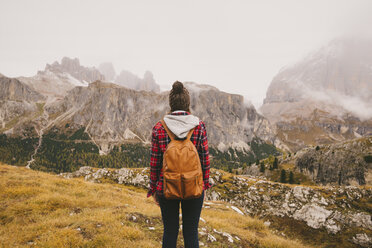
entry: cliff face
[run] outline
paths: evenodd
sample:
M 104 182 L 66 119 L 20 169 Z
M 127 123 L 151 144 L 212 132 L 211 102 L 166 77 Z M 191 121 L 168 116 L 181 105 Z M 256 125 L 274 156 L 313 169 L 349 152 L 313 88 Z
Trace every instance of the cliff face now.
M 58 117 L 54 120 L 55 126 L 64 126 L 67 122 L 70 125 L 84 126 L 86 131 L 100 147 L 105 152 L 109 151 L 113 145 L 131 141 L 149 143 L 151 136 L 151 126 L 156 123 L 167 110 L 165 103 L 167 94 L 158 94 L 150 92 L 142 92 L 133 90 L 111 83 L 105 83 L 97 81 L 86 87 L 76 87 L 69 92 L 64 99 L 56 102 L 50 105 L 46 108 L 49 114 L 56 114 Z
M 151 127 L 169 111 L 168 96 L 169 92 L 158 94 L 151 92 L 133 90 L 110 83 L 104 83 L 96 81 L 87 87 L 77 87 L 70 91 L 65 98 L 50 105 L 46 109 L 50 115 L 59 115 L 54 121 L 55 125 L 63 126 L 67 123 L 86 127 L 86 130 L 100 147 L 102 151 L 107 152 L 116 144 L 131 141 L 151 143 Z M 247 143 L 256 137 L 270 141 L 275 141 L 275 137 L 267 121 L 257 113 L 253 106 L 246 105 L 242 96 L 224 93 L 213 87 L 189 83 L 185 83 L 192 97 L 192 112 L 206 123 L 210 144 L 223 150 L 229 147 L 234 147 L 241 150 L 249 151 L 250 149 Z
M 5 101 L 20 101 L 33 102 L 41 100 L 45 99 L 44 98 L 41 94 L 37 92 L 33 89 L 18 80 L 19 79 L 13 78 L 9 78 L 4 76 L 0 76 L 0 100 Z
M 213 145 L 217 146 L 221 150 L 230 147 L 248 151 L 250 148 L 245 144 L 257 137 L 275 144 L 276 139 L 272 127 L 267 120 L 256 111 L 253 105 L 246 103 L 242 95 L 225 93 L 212 86 L 197 84 L 190 82 L 184 84 L 189 89 L 191 96 L 191 111 L 205 121 L 208 127 L 208 135 Z
M 326 46 L 306 57 L 301 61 L 280 71 L 273 79 L 268 89 L 264 103 L 260 110 L 271 122 L 276 124 L 278 135 L 285 144 L 293 151 L 299 150 L 307 145 L 326 144 L 372 134 L 372 49 L 370 40 L 342 38 L 335 40 Z
M 7 132 L 12 133 L 18 125 L 19 128 L 23 122 L 29 121 L 33 119 L 32 117 L 38 116 L 40 108 L 39 102 L 44 101 L 45 97 L 31 88 L 25 84 L 14 78 L 9 78 L 4 76 L 0 76 L 0 132 Z M 19 130 L 18 135 L 21 137 L 25 130 Z

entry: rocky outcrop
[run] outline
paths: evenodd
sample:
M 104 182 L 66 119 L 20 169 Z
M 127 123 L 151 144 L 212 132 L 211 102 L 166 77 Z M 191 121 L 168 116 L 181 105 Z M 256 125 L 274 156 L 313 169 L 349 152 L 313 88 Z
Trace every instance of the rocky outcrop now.
M 271 122 L 276 124 L 278 136 L 294 152 L 308 145 L 326 144 L 372 134 L 372 75 L 371 71 L 372 65 L 372 57 L 371 40 L 352 38 L 341 38 L 333 41 L 328 45 L 309 55 L 294 65 L 283 68 L 273 79 L 267 91 L 265 100 L 260 110 Z
M 353 185 L 372 185 L 372 136 L 371 136 L 343 142 L 335 143 L 335 144 L 319 146 L 305 149 L 299 152 L 292 159 L 296 165 L 297 169 L 308 176 L 317 183 L 322 184 Z
M 140 78 L 136 75 L 126 70 L 122 70 L 120 74 L 118 75 L 114 81 L 116 83 L 122 86 L 130 88 L 130 89 L 139 90 L 158 92 L 160 92 L 160 87 L 155 81 L 153 75 L 150 71 L 146 71 L 144 74 L 143 78 Z
M 66 178 L 70 178 L 83 177 L 86 181 L 95 182 L 97 183 L 104 179 L 110 179 L 120 184 L 132 185 L 137 186 L 143 187 L 147 187 L 149 182 L 148 169 L 146 168 L 142 169 L 134 168 L 108 169 L 108 168 L 97 169 L 87 166 L 82 166 L 77 171 L 70 173 L 62 173 L 59 175 Z
M 213 188 L 206 191 L 208 200 L 226 202 L 235 206 L 233 210 L 241 214 L 257 215 L 269 220 L 271 215 L 280 218 L 289 218 L 304 224 L 308 227 L 319 231 L 323 231 L 333 235 L 339 234 L 350 235 L 349 240 L 354 243 L 362 245 L 366 247 L 371 244 L 372 224 L 371 215 L 364 209 L 368 209 L 368 203 L 371 199 L 372 193 L 372 188 L 347 186 L 333 187 L 319 187 L 291 186 L 283 184 L 271 182 L 246 176 L 236 176 L 212 169 L 210 179 Z M 149 168 L 139 169 L 133 169 L 123 168 L 118 170 L 98 169 L 93 169 L 89 167 L 82 167 L 79 171 L 71 173 L 64 173 L 59 175 L 67 178 L 84 176 L 86 180 L 91 181 L 98 182 L 109 179 L 121 184 L 133 185 L 147 188 L 149 184 Z M 359 233 L 353 237 L 354 230 Z M 266 223 L 270 226 L 270 220 Z
M 67 57 L 63 57 L 60 64 L 57 61 L 52 64 L 47 64 L 45 68 L 45 71 L 49 71 L 59 73 L 67 73 L 82 82 L 89 82 L 87 83 L 93 82 L 97 80 L 104 80 L 104 76 L 95 68 L 94 67 L 90 68 L 82 66 L 81 66 L 78 58 L 72 59 Z

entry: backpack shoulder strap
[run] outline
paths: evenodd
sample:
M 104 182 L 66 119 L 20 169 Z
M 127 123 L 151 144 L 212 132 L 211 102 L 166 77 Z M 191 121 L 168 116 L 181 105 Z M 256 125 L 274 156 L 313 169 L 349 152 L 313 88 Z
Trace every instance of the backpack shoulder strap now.
M 194 131 L 194 127 L 193 129 L 191 129 L 187 135 L 187 138 L 185 139 L 190 140 L 191 137 Z
M 175 138 L 175 135 L 169 130 L 163 119 L 162 118 L 161 122 L 166 132 L 170 138 L 172 142 Z

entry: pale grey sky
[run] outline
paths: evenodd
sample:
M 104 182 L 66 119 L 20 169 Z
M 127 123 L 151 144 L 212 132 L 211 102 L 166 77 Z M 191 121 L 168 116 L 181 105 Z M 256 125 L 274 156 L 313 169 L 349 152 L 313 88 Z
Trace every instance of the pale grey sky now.
M 351 30 L 363 32 L 372 25 L 371 19 L 372 1 L 364 0 L 307 0 L 239 1 L 235 0 L 223 1 L 194 1 L 190 0 L 148 1 L 135 0 L 131 1 L 89 0 L 84 1 L 72 0 L 57 1 L 53 0 L 0 0 L 0 73 L 10 77 L 35 75 L 37 70 L 44 69 L 46 63 L 60 61 L 63 56 L 78 57 L 82 65 L 97 67 L 101 62 L 112 62 L 118 74 L 124 68 L 141 76 L 147 70 L 152 71 L 157 82 L 161 85 L 170 84 L 176 80 L 210 84 L 226 92 L 242 94 L 254 103 L 257 108 L 261 104 L 272 78 L 282 67 L 299 59 L 311 51 L 325 44 L 332 39 Z

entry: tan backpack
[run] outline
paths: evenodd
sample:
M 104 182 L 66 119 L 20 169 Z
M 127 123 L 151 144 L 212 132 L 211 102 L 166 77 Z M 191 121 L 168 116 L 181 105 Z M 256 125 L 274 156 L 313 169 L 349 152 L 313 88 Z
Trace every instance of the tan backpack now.
M 203 191 L 203 175 L 199 156 L 195 145 L 191 142 L 190 138 L 194 130 L 195 129 L 190 130 L 185 140 L 179 140 L 175 139 L 175 135 L 170 131 L 162 119 L 161 122 L 171 141 L 167 146 L 163 156 L 163 183 L 164 197 L 168 199 L 188 199 L 200 197 Z

